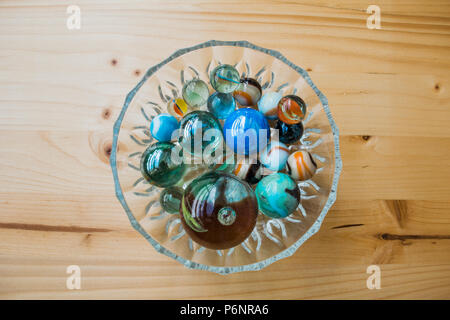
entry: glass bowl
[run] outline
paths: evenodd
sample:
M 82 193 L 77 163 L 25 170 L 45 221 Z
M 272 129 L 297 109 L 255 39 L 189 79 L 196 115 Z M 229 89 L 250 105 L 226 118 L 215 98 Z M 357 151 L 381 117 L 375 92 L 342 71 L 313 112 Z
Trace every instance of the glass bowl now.
M 323 220 L 336 198 L 337 185 L 342 166 L 339 149 L 339 138 L 338 129 L 331 115 L 326 98 L 313 83 L 306 71 L 289 61 L 279 52 L 254 45 L 246 41 L 209 41 L 195 46 L 179 50 L 160 63 L 150 68 L 142 79 L 128 95 L 113 130 L 113 143 L 110 161 L 114 179 L 116 194 L 134 228 L 145 237 L 156 250 L 180 262 L 187 267 L 225 274 L 242 271 L 259 270 L 276 261 L 291 255 L 309 238 L 318 231 Z M 213 250 L 205 248 L 192 241 L 183 228 L 179 215 L 163 211 L 159 202 L 160 188 L 148 184 L 143 178 L 140 171 L 140 158 L 144 150 L 154 142 L 149 132 L 149 123 L 156 114 L 167 113 L 168 102 L 180 96 L 183 83 L 193 78 L 200 78 L 209 84 L 209 72 L 219 64 L 233 64 L 243 77 L 251 77 L 257 79 L 265 92 L 271 90 L 282 91 L 283 95 L 297 94 L 307 103 L 307 117 L 304 122 L 305 131 L 300 143 L 290 148 L 308 150 L 312 154 L 318 166 L 318 170 L 311 180 L 299 183 L 302 199 L 297 211 L 283 219 L 273 219 L 259 213 L 255 228 L 249 237 L 238 246 L 225 250 Z M 194 169 L 183 177 L 181 186 L 185 187 L 198 174 Z M 199 109 L 207 110 L 205 105 Z

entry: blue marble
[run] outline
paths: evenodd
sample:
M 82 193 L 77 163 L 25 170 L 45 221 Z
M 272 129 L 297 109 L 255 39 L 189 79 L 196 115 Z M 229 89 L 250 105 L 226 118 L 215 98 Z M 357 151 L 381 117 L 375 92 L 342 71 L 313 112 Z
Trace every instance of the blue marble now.
M 255 191 L 258 202 L 259 210 L 264 214 L 272 218 L 284 218 L 295 212 L 300 202 L 300 191 L 294 180 L 286 174 L 282 173 L 274 173 L 263 178 L 257 185 Z
M 270 128 L 266 119 L 262 113 L 251 108 L 241 108 L 230 114 L 226 120 L 223 127 L 223 132 L 227 145 L 236 153 L 246 155 L 257 153 L 265 147 L 270 136 Z
M 282 94 L 278 92 L 267 92 L 262 96 L 258 102 L 258 110 L 264 114 L 269 120 L 274 120 L 278 118 L 278 104 L 279 102 L 282 98 Z
M 236 102 L 232 94 L 227 94 L 223 93 L 215 92 L 208 98 L 207 105 L 208 110 L 218 119 L 226 119 L 236 108 Z
M 197 110 L 189 113 L 180 121 L 180 135 L 178 140 L 184 151 L 194 156 L 207 158 L 207 157 L 220 148 L 223 148 L 223 143 L 222 128 L 218 120 L 217 120 L 211 112 Z
M 260 155 L 260 160 L 263 166 L 273 171 L 278 171 L 283 170 L 285 166 L 290 153 L 288 147 L 284 144 L 276 140 L 272 140 L 263 151 Z
M 174 116 L 164 113 L 155 116 L 151 122 L 150 127 L 150 132 L 153 138 L 159 141 L 164 142 L 168 142 L 172 140 L 172 135 L 177 128 L 178 130 L 179 124 L 177 120 Z

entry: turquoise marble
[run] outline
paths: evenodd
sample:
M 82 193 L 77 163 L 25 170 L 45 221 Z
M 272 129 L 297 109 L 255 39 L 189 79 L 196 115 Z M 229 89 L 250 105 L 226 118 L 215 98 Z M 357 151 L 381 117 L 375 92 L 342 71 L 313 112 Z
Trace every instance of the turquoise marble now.
M 213 69 L 210 74 L 210 81 L 211 85 L 217 92 L 224 93 L 232 93 L 240 84 L 240 75 L 238 71 L 232 66 L 227 64 L 222 64 Z
M 282 94 L 278 92 L 267 92 L 262 96 L 258 102 L 258 110 L 265 115 L 266 118 L 270 120 L 274 120 L 278 118 L 278 104 L 279 102 L 282 98 Z
M 203 81 L 199 79 L 194 79 L 185 83 L 182 89 L 182 96 L 184 100 L 189 106 L 193 108 L 197 108 L 205 105 L 209 96 L 209 89 L 207 84 Z
M 181 179 L 186 168 L 185 164 L 182 161 L 180 154 L 180 149 L 174 144 L 170 142 L 157 142 L 146 149 L 142 156 L 140 166 L 143 177 L 152 184 L 159 187 L 168 187 L 174 185 Z
M 208 110 L 218 119 L 226 119 L 236 108 L 236 102 L 232 94 L 227 94 L 223 93 L 215 92 L 208 98 L 207 105 Z
M 163 210 L 171 214 L 178 214 L 181 206 L 181 202 L 183 195 L 183 189 L 179 187 L 173 186 L 163 190 L 160 195 L 160 203 Z
M 278 171 L 283 170 L 285 166 L 290 152 L 288 148 L 285 144 L 275 140 L 272 140 L 267 146 L 260 154 L 260 160 L 263 166 L 273 171 Z
M 179 142 L 185 152 L 198 157 L 208 158 L 212 153 L 221 148 L 223 148 L 223 141 L 222 128 L 218 120 L 210 112 L 197 110 L 189 113 L 180 121 L 180 131 Z
M 155 116 L 151 122 L 150 127 L 150 132 L 153 138 L 159 141 L 164 142 L 168 142 L 172 140 L 172 136 L 174 132 L 179 126 L 177 119 L 173 116 L 169 114 L 163 113 Z
M 267 216 L 274 218 L 284 218 L 288 216 L 296 210 L 300 202 L 300 191 L 294 180 L 286 174 L 282 173 L 274 173 L 263 178 L 257 185 L 255 191 L 260 211 Z

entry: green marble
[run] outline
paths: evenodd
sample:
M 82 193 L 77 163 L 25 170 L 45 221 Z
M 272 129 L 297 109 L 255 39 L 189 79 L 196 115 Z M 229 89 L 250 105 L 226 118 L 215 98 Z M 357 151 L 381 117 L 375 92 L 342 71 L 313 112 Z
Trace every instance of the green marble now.
M 163 210 L 169 213 L 174 214 L 178 214 L 180 210 L 182 197 L 183 196 L 183 192 L 182 188 L 174 186 L 173 186 L 163 190 L 160 195 L 160 203 Z
M 225 64 L 221 64 L 211 71 L 210 77 L 210 81 L 211 85 L 217 92 L 222 93 L 232 93 L 240 84 L 240 74 L 233 66 Z
M 209 96 L 209 92 L 208 85 L 203 81 L 199 79 L 194 79 L 185 83 L 182 89 L 182 96 L 184 100 L 189 106 L 193 108 L 197 108 L 202 106 L 206 104 Z
M 182 161 L 181 156 L 176 157 L 175 154 L 180 155 L 180 147 L 175 148 L 175 144 L 168 142 L 157 142 L 146 149 L 141 158 L 141 172 L 144 178 L 153 185 L 160 187 L 168 187 L 174 185 L 181 179 L 186 168 L 185 164 Z
M 219 152 L 223 147 L 223 141 L 222 128 L 219 121 L 214 117 L 212 113 L 205 111 L 197 110 L 192 112 L 191 112 L 184 116 L 180 123 L 180 135 L 178 140 L 185 152 L 198 157 L 202 156 L 206 158 L 219 149 Z

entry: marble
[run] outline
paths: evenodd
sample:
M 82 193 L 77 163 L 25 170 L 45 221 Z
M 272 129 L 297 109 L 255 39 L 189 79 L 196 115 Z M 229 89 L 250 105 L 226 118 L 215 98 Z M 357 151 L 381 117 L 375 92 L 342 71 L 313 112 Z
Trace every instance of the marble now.
M 223 93 L 231 93 L 239 86 L 240 82 L 240 75 L 238 71 L 232 66 L 227 64 L 222 64 L 213 69 L 210 74 L 210 83 L 213 88 L 218 92 Z
M 234 159 L 234 154 L 231 150 L 224 148 L 221 154 L 215 155 L 211 158 L 207 160 L 209 160 L 209 168 L 213 170 L 222 171 L 228 173 L 233 173 L 236 163 Z
M 236 108 L 236 102 L 232 94 L 227 94 L 223 93 L 215 92 L 208 98 L 207 105 L 208 110 L 218 119 L 226 119 Z
M 285 144 L 275 140 L 272 140 L 263 151 L 260 155 L 260 160 L 263 166 L 273 171 L 278 171 L 283 170 L 285 166 L 290 153 L 289 149 Z
M 260 99 L 262 94 L 262 90 L 261 86 L 258 81 L 252 78 L 242 78 L 240 82 L 239 86 L 234 90 L 233 95 L 237 102 L 239 106 L 257 106 L 257 104 Z
M 261 180 L 262 176 L 262 169 L 260 161 L 256 159 L 242 158 L 237 161 L 233 173 L 238 177 L 250 184 L 256 184 Z
M 163 142 L 168 142 L 175 139 L 176 132 L 174 131 L 179 128 L 179 124 L 176 118 L 168 113 L 163 113 L 158 115 L 153 118 L 150 124 L 150 132 L 152 137 L 157 140 Z
M 254 191 L 248 184 L 237 177 L 223 172 L 216 172 L 212 171 L 204 174 L 191 182 L 185 190 L 181 205 L 180 214 L 182 223 L 185 230 L 192 240 L 207 248 L 218 250 L 231 248 L 243 242 L 251 233 L 255 226 L 258 213 L 258 204 Z
M 186 115 L 180 122 L 180 133 L 178 141 L 186 153 L 199 157 L 207 157 L 218 149 L 223 148 L 223 143 L 222 128 L 218 120 L 210 112 L 197 110 L 198 111 L 193 111 Z
M 186 167 L 182 160 L 180 153 L 181 149 L 171 142 L 157 142 L 146 149 L 142 155 L 140 167 L 143 177 L 150 183 L 156 186 L 165 188 L 176 184 L 182 177 L 185 171 Z
M 173 186 L 172 187 L 166 188 L 160 193 L 160 201 L 159 199 L 162 209 L 166 212 L 172 214 L 178 214 L 180 210 L 182 197 L 183 197 L 183 189 L 179 187 Z
M 225 121 L 223 128 L 223 132 L 227 145 L 236 153 L 243 155 L 249 155 L 258 152 L 265 147 L 270 136 L 270 128 L 266 119 L 262 113 L 252 108 L 240 108 L 229 115 Z
M 170 114 L 179 120 L 186 114 L 189 112 L 189 107 L 185 101 L 181 98 L 175 98 L 177 99 L 173 99 L 168 102 L 167 109 L 169 113 Z
M 182 96 L 185 102 L 191 107 L 195 109 L 202 106 L 206 104 L 209 96 L 209 89 L 207 84 L 203 81 L 199 79 L 192 79 L 184 84 L 182 91 Z
M 296 183 L 289 175 L 282 173 L 274 173 L 264 177 L 257 185 L 255 191 L 260 211 L 265 215 L 272 218 L 284 218 L 295 212 L 300 202 L 300 190 Z
M 304 131 L 303 123 L 301 122 L 300 122 L 296 124 L 289 125 L 279 120 L 276 123 L 275 129 L 279 131 L 278 132 L 279 141 L 286 144 L 294 144 L 298 142 L 302 136 Z
M 304 119 L 306 114 L 306 105 L 304 101 L 299 97 L 295 95 L 289 95 L 284 97 L 279 101 L 277 113 L 280 120 L 287 124 L 294 124 L 298 123 Z
M 287 166 L 287 173 L 295 180 L 301 181 L 305 181 L 311 179 L 315 174 L 317 169 L 317 165 L 312 156 L 309 152 L 302 150 L 294 152 L 290 155 L 287 161 L 286 168 Z
M 278 92 L 267 92 L 262 96 L 258 102 L 258 110 L 264 114 L 266 118 L 270 120 L 274 120 L 278 118 L 278 104 L 279 102 L 282 98 L 282 94 Z

